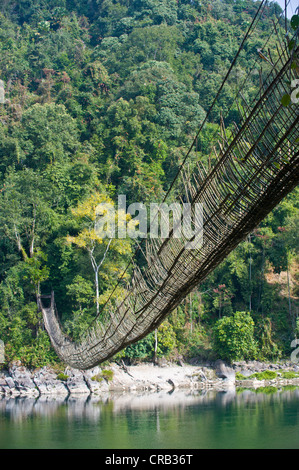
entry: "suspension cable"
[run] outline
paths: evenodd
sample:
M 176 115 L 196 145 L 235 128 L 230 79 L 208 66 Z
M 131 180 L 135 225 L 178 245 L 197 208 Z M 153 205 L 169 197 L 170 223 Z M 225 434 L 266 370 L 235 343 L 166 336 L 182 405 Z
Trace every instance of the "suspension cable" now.
M 163 199 L 163 204 L 170 193 L 182 170 L 192 150 L 196 143 L 198 138 L 210 115 L 218 99 L 239 56 L 251 32 L 260 13 L 262 11 L 261 16 L 268 0 L 262 0 L 260 5 L 253 18 L 249 27 L 229 68 L 215 97 L 206 114 L 205 118 L 200 126 L 200 127 L 179 168 L 168 190 Z M 116 290 L 130 267 L 133 263 L 136 257 L 140 250 L 140 246 L 139 243 L 135 251 L 127 265 L 110 294 L 108 298 L 102 306 L 101 311 L 96 315 L 91 323 L 94 323 L 101 313 L 105 308 L 111 299 Z M 243 86 L 246 82 L 252 70 L 252 68 L 247 75 L 242 85 Z M 240 89 L 239 89 L 237 94 L 233 101 L 229 110 L 230 110 L 237 97 L 239 93 Z M 267 38 L 266 44 L 268 43 L 269 37 Z M 289 4 L 290 0 L 288 0 Z

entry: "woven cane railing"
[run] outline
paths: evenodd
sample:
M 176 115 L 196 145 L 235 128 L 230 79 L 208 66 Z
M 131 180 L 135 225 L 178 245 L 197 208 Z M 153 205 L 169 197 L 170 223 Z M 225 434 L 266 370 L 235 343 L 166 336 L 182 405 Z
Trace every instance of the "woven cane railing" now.
M 193 218 L 196 203 L 201 203 L 203 212 L 203 243 L 194 249 L 188 249 L 186 237 L 148 240 L 145 247 L 146 265 L 141 268 L 133 263 L 133 273 L 129 281 L 121 285 L 122 295 L 111 296 L 104 307 L 102 313 L 81 342 L 72 341 L 64 334 L 56 312 L 53 293 L 51 299 L 51 305 L 47 308 L 41 304 L 45 326 L 53 346 L 61 360 L 78 369 L 90 368 L 110 358 L 128 345 L 141 339 L 158 327 L 168 314 L 175 309 L 190 291 L 203 280 L 265 217 L 299 182 L 299 163 L 298 138 L 299 134 L 298 115 L 298 104 L 292 103 L 283 107 L 281 97 L 289 91 L 290 81 L 296 78 L 296 69 L 291 67 L 292 59 L 286 49 L 282 53 L 264 81 L 259 94 L 251 108 L 244 101 L 240 122 L 233 135 L 227 135 L 223 124 L 216 164 L 208 171 L 198 163 L 190 175 L 181 175 L 177 187 L 181 187 L 180 200 L 191 201 Z

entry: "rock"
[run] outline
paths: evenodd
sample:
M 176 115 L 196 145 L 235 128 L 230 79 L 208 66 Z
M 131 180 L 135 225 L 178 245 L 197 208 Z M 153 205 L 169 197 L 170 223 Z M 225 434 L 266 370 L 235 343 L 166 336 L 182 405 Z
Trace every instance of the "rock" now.
M 232 367 L 228 367 L 222 360 L 217 360 L 215 363 L 215 372 L 218 378 L 224 379 L 228 381 L 233 382 L 235 381 L 235 371 Z
M 280 365 L 278 364 L 269 364 L 271 365 L 267 368 L 271 370 L 272 368 L 272 370 L 276 370 L 280 369 Z
M 162 380 L 153 384 L 151 388 L 154 389 L 156 389 L 158 391 L 167 391 L 171 390 L 172 391 L 175 387 L 173 382 L 171 379 L 167 381 Z
M 5 389 L 7 386 L 7 385 L 4 378 L 0 376 L 0 394 L 4 394 L 5 393 Z
M 172 379 L 168 379 L 167 382 L 168 383 L 170 384 L 173 390 L 175 389 L 177 385 L 175 383 Z
M 40 395 L 39 391 L 37 387 L 31 378 L 26 377 L 22 377 L 15 381 L 15 383 L 20 393 L 20 396 L 34 396 L 36 397 Z
M 169 365 L 168 361 L 163 357 L 158 357 L 156 361 L 156 365 L 159 367 L 168 367 Z
M 207 381 L 208 379 L 205 373 L 202 369 L 199 369 L 198 374 L 198 379 L 201 381 Z
M 96 367 L 94 368 L 84 372 L 84 377 L 85 381 L 89 389 L 92 394 L 100 394 L 107 393 L 109 390 L 109 386 L 106 380 L 101 377 L 101 371 L 100 367 Z
M 134 377 L 132 375 L 129 371 L 128 367 L 119 366 L 113 363 L 109 366 L 108 370 L 110 370 L 112 374 L 111 379 L 107 381 L 105 378 L 105 382 L 108 384 L 109 390 L 117 391 L 118 390 L 129 390 L 131 386 L 137 385 L 138 380 Z
M 41 395 L 54 395 L 65 396 L 69 395 L 68 389 L 63 381 L 57 379 L 57 373 L 49 368 L 45 367 L 37 371 L 34 375 L 33 380 L 37 387 Z
M 6 385 L 10 388 L 8 389 L 14 389 L 16 388 L 14 380 L 13 381 L 12 377 L 9 376 L 5 378 Z
M 240 371 L 240 375 L 241 373 L 244 377 L 248 377 L 254 373 L 252 370 L 247 369 L 243 369 Z
M 241 381 L 240 380 L 240 385 L 243 387 L 253 388 L 257 388 L 262 386 L 264 385 L 264 381 L 259 381 L 256 379 L 246 379 Z
M 68 377 L 66 381 L 66 385 L 71 395 L 72 394 L 89 395 L 91 392 L 85 380 L 83 372 L 80 371 L 76 369 L 68 368 L 67 368 L 65 372 L 65 373 Z
M 19 393 L 12 378 L 6 374 L 3 373 L 1 377 L 0 378 L 0 393 L 6 395 L 18 395 Z
M 298 371 L 299 367 L 291 363 L 282 364 L 282 363 L 269 364 L 256 361 L 234 363 L 233 367 L 227 365 L 224 361 L 219 360 L 208 366 L 206 362 L 196 366 L 182 363 L 175 365 L 161 366 L 151 363 L 143 363 L 133 366 L 127 366 L 111 362 L 108 367 L 96 367 L 87 371 L 81 371 L 67 367 L 62 375 L 50 367 L 45 367 L 33 372 L 17 363 L 12 364 L 9 370 L 0 371 L 0 397 L 13 397 L 24 396 L 34 398 L 39 395 L 44 397 L 48 396 L 52 399 L 63 399 L 69 396 L 75 396 L 75 400 L 92 395 L 105 396 L 116 391 L 132 393 L 143 392 L 171 391 L 181 389 L 191 389 L 213 388 L 217 390 L 227 390 L 236 385 L 235 372 L 240 372 L 247 379 L 237 381 L 238 386 L 248 386 L 256 387 L 261 386 L 263 382 L 249 379 L 250 375 L 260 371 L 278 369 Z M 267 382 L 284 384 L 283 380 L 278 373 L 277 378 Z M 285 380 L 286 384 L 299 382 L 298 379 Z
M 39 396 L 39 392 L 32 378 L 30 371 L 26 368 L 18 364 L 14 364 L 9 367 L 9 371 L 10 377 L 6 377 L 6 381 L 10 388 L 16 388 L 20 396 Z

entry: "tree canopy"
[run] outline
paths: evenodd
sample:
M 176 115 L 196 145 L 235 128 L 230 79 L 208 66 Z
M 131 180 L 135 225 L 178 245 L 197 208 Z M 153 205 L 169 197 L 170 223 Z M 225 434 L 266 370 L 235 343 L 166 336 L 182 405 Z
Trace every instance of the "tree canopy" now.
M 123 271 L 134 248 L 134 242 L 127 239 L 112 241 L 99 237 L 90 229 L 95 220 L 89 214 L 95 203 L 105 199 L 115 206 L 118 194 L 125 194 L 128 202 L 157 202 L 163 198 L 212 102 L 259 4 L 252 0 L 87 0 L 83 2 L 76 0 L 4 0 L 0 6 L 0 79 L 4 82 L 5 102 L 0 105 L 0 338 L 4 341 L 7 361 L 18 359 L 29 365 L 36 366 L 58 361 L 47 338 L 36 302 L 36 293 L 55 291 L 55 301 L 68 334 L 78 337 L 88 328 Z M 292 337 L 297 333 L 298 287 L 296 282 L 298 237 L 298 191 L 294 190 L 267 218 L 173 313 L 157 332 L 121 353 L 127 359 L 150 358 L 157 355 L 211 356 L 222 353 L 212 340 L 214 331 L 235 331 L 237 321 L 245 320 L 250 335 L 243 340 L 257 347 L 251 349 L 267 357 L 280 353 L 288 354 Z M 260 77 L 257 51 L 268 39 L 267 48 L 275 55 L 272 20 L 276 21 L 282 9 L 275 3 L 269 3 L 240 56 L 238 62 L 190 156 L 190 168 L 199 159 L 207 169 L 213 165 L 213 141 L 220 115 L 229 133 L 238 117 L 238 103 L 234 102 L 236 90 L 250 69 L 257 67 L 247 80 L 243 93 L 248 100 L 257 93 Z M 241 320 L 236 312 L 247 312 Z M 227 356 L 237 353 L 226 348 Z M 285 28 L 283 19 L 277 27 Z

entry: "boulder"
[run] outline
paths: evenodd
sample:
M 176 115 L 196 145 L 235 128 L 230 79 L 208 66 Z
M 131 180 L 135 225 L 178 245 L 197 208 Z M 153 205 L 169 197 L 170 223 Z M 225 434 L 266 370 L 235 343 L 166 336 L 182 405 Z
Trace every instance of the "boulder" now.
M 248 377 L 252 375 L 255 372 L 249 369 L 242 369 L 240 372 L 240 374 L 244 376 L 244 377 Z
M 216 376 L 220 378 L 230 382 L 235 382 L 235 371 L 232 367 L 228 367 L 222 360 L 217 360 L 215 363 L 215 370 Z
M 35 372 L 33 380 L 37 387 L 41 395 L 51 395 L 68 396 L 69 392 L 64 382 L 64 381 L 57 379 L 57 373 L 49 368 L 45 367 Z
M 84 395 L 89 395 L 91 392 L 85 380 L 84 374 L 82 371 L 68 367 L 65 371 L 65 373 L 68 377 L 66 381 L 66 385 L 71 395 L 74 394 L 79 395 L 77 394 Z
M 99 367 L 95 367 L 95 368 L 88 370 L 84 372 L 84 377 L 86 384 L 88 387 L 91 393 L 97 395 L 101 394 L 106 393 L 109 391 L 109 386 L 107 382 L 101 375 L 101 368 Z
M 177 386 L 177 384 L 173 381 L 174 380 L 169 378 L 167 381 L 167 384 L 168 382 L 171 386 L 172 390 L 174 390 Z
M 9 368 L 9 373 L 10 377 L 6 377 L 6 382 L 11 389 L 15 387 L 18 391 L 20 396 L 39 396 L 39 392 L 37 386 L 32 379 L 32 375 L 30 371 L 26 368 L 17 364 L 12 364 Z
M 14 396 L 19 394 L 19 393 L 12 378 L 6 374 L 2 374 L 0 378 L 0 394 L 3 395 L 7 395 L 11 396 L 12 395 Z

